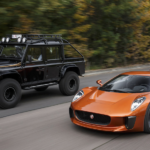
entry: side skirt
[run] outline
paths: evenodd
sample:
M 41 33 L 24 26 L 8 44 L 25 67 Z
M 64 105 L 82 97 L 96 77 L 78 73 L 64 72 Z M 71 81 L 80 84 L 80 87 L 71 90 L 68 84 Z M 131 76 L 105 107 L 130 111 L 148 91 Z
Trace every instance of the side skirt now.
M 43 84 L 32 86 L 22 88 L 25 90 L 28 90 L 42 87 L 50 86 L 58 84 L 57 82 L 50 82 L 52 83 Z

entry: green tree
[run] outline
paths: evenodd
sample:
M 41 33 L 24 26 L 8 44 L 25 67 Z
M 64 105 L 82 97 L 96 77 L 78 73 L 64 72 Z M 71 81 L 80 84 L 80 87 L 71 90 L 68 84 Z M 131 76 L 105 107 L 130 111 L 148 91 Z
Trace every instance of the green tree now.
M 71 43 L 85 56 L 86 60 L 90 61 L 98 65 L 98 67 L 109 67 L 121 65 L 125 65 L 130 62 L 135 63 L 139 61 L 139 60 L 145 62 L 150 60 L 150 42 L 149 38 L 150 34 L 150 4 L 149 0 L 90 0 L 54 0 L 56 1 L 48 0 L 32 0 L 34 1 L 26 0 L 15 1 L 7 0 L 0 0 L 0 37 L 4 36 L 10 33 L 15 33 L 58 34 L 62 34 L 63 38 L 67 39 Z M 73 52 L 72 55 L 76 55 Z
M 138 5 L 138 6 L 134 13 L 132 14 L 131 15 L 135 17 L 138 17 L 138 19 L 133 21 L 132 25 L 134 36 L 135 39 L 132 42 L 129 47 L 127 52 L 126 53 L 126 57 L 132 60 L 133 64 L 134 63 L 141 61 L 139 62 L 145 62 L 150 61 L 150 1 L 148 0 L 141 0 L 143 1 L 137 0 L 139 1 L 135 0 L 133 2 Z
M 99 64 L 105 64 L 105 67 L 109 67 L 114 65 L 117 64 L 117 65 L 122 63 L 122 64 L 126 65 L 127 61 L 125 55 L 127 48 L 128 43 L 130 43 L 132 38 L 133 38 L 133 30 L 131 26 L 132 23 L 135 18 L 134 17 L 129 14 L 131 14 L 135 11 L 136 7 L 136 5 L 132 5 L 131 0 L 113 0 L 115 1 L 107 0 L 94 0 L 91 2 L 91 6 L 92 4 L 94 8 L 94 14 L 90 17 L 92 27 L 91 28 L 88 36 L 89 38 L 89 47 L 94 49 L 94 55 L 91 59 L 91 60 L 97 58 L 97 61 L 99 61 Z

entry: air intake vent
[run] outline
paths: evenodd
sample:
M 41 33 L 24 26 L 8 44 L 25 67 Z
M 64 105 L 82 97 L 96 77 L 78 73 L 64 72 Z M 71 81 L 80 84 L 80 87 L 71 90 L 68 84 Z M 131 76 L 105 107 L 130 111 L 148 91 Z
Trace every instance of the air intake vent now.
M 111 119 L 109 116 L 99 114 L 87 112 L 81 111 L 75 111 L 75 114 L 78 119 L 82 121 L 94 124 L 103 125 L 108 125 L 110 123 Z

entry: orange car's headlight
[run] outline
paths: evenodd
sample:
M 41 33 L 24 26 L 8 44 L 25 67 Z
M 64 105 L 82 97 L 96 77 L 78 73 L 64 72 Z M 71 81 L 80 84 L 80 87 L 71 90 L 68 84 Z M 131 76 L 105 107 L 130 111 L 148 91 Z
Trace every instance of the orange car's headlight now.
M 83 90 L 82 90 L 78 92 L 74 97 L 72 101 L 73 103 L 75 101 L 84 95 L 84 94 Z
M 132 103 L 131 107 L 131 111 L 133 111 L 139 107 L 146 99 L 146 97 L 141 97 L 137 99 Z

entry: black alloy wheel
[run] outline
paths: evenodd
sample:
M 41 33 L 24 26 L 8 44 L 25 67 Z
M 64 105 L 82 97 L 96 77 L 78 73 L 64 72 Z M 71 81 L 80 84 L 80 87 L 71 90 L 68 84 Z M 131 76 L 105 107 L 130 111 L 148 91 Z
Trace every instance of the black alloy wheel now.
M 13 87 L 9 87 L 5 90 L 4 94 L 5 100 L 9 102 L 10 102 L 14 100 L 16 96 L 16 92 L 14 88 Z
M 71 78 L 69 82 L 68 86 L 69 84 L 69 88 L 70 90 L 74 90 L 75 87 L 76 89 L 76 81 L 73 77 L 72 80 Z

